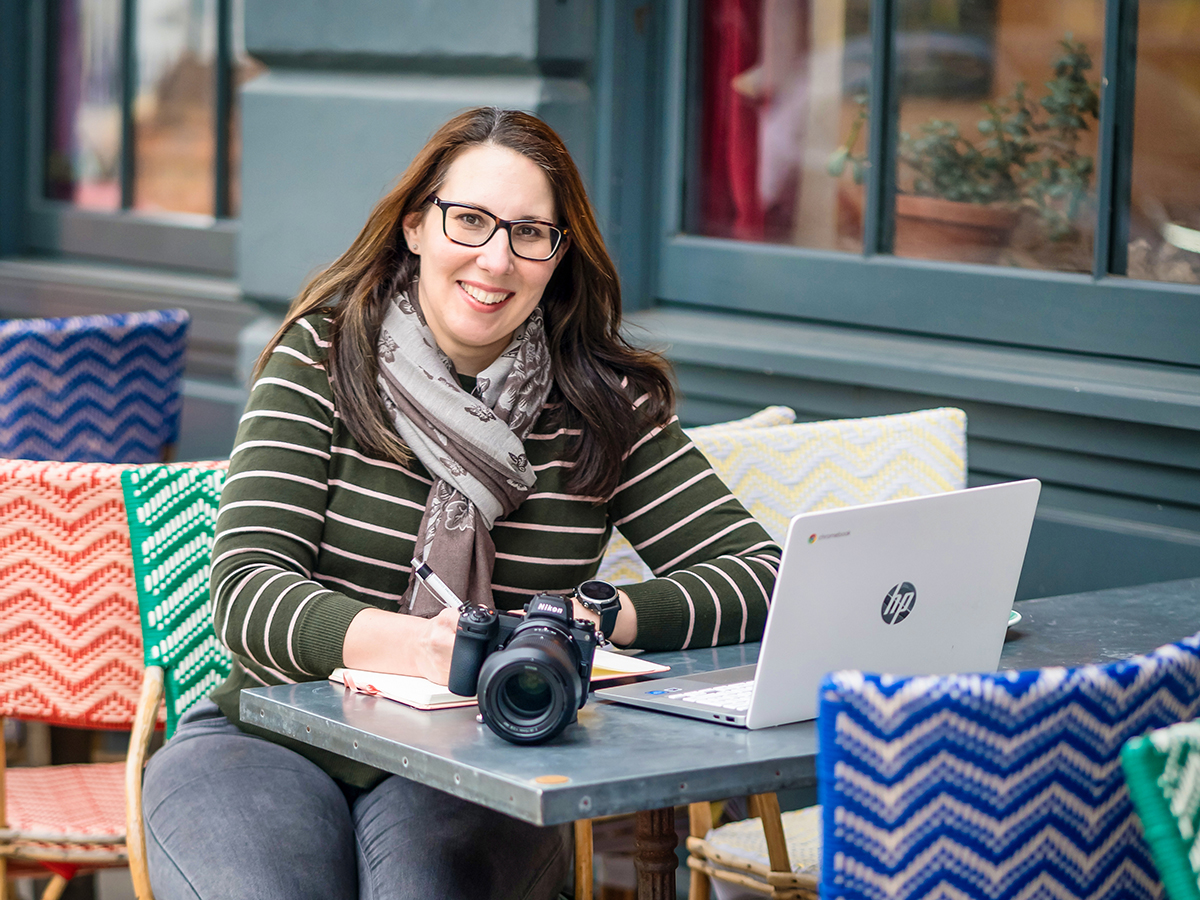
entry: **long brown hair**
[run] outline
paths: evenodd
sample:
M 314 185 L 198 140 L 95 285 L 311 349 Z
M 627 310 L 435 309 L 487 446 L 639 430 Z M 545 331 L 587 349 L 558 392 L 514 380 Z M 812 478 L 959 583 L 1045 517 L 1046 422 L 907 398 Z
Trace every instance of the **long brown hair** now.
M 478 145 L 500 146 L 518 152 L 538 165 L 550 181 L 559 218 L 570 234 L 569 245 L 541 297 L 555 387 L 564 404 L 564 426 L 581 430 L 568 447 L 575 462 L 569 481 L 571 491 L 607 498 L 617 487 L 622 460 L 646 422 L 661 424 L 671 416 L 675 399 L 667 362 L 657 354 L 631 346 L 620 334 L 621 301 L 618 275 L 604 245 L 577 169 L 560 137 L 541 120 L 524 112 L 486 107 L 469 110 L 448 121 L 428 141 L 387 196 L 377 204 L 357 238 L 337 260 L 311 279 L 293 302 L 282 327 L 261 355 L 256 375 L 283 335 L 299 318 L 327 308 L 331 316 L 330 378 L 341 417 L 357 442 L 370 455 L 403 463 L 411 458 L 383 406 L 377 390 L 377 341 L 389 299 L 412 284 L 420 261 L 407 247 L 402 228 L 405 217 L 420 211 L 444 181 L 454 160 L 467 148 Z M 635 412 L 631 401 L 646 397 Z

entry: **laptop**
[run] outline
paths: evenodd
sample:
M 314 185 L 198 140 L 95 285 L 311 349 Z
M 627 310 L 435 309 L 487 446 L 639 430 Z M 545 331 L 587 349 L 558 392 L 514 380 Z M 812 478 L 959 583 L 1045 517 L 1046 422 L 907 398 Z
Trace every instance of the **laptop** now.
M 995 671 L 998 664 L 1041 486 L 1035 478 L 925 496 L 801 514 L 791 519 L 757 664 L 596 690 L 597 698 L 733 726 L 757 729 L 816 718 L 820 680 L 831 671 L 850 669 L 905 675 Z

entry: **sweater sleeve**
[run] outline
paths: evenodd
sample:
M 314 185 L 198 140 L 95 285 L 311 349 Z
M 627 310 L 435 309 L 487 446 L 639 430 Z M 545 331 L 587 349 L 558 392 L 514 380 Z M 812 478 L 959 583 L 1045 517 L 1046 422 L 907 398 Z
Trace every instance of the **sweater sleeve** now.
M 342 647 L 351 619 L 368 605 L 312 581 L 324 530 L 329 464 L 336 417 L 332 392 L 323 362 L 327 345 L 316 328 L 320 321 L 312 317 L 298 321 L 284 336 L 255 383 L 239 427 L 217 517 L 211 581 L 215 629 L 220 640 L 241 659 L 246 669 L 269 681 L 292 681 L 323 677 L 342 664 Z
M 760 639 L 781 556 L 780 548 L 734 496 L 674 418 L 664 426 L 649 428 L 628 454 L 619 486 L 608 504 L 611 520 L 657 576 L 655 580 L 623 587 L 637 611 L 638 627 L 635 646 L 647 649 L 698 648 Z

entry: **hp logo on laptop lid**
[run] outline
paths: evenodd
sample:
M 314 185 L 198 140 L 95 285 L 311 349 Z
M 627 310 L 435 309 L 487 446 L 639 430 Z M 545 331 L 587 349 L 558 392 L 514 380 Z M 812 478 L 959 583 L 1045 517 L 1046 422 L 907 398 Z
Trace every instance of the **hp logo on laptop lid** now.
M 890 625 L 899 623 L 907 617 L 915 606 L 916 598 L 916 590 L 913 584 L 906 581 L 893 586 L 888 592 L 884 598 L 881 610 L 881 615 L 884 622 Z

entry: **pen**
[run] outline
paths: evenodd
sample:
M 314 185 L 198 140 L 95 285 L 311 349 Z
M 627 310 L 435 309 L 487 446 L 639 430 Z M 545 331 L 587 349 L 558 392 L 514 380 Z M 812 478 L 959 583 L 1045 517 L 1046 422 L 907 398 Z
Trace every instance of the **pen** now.
M 412 561 L 414 575 L 422 581 L 445 607 L 460 611 L 465 604 L 420 557 L 414 557 Z M 414 590 L 410 608 L 415 599 L 416 594 Z

